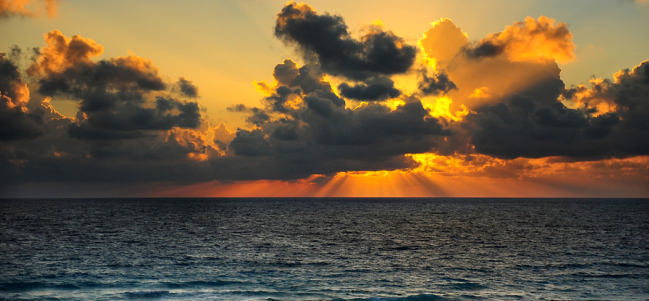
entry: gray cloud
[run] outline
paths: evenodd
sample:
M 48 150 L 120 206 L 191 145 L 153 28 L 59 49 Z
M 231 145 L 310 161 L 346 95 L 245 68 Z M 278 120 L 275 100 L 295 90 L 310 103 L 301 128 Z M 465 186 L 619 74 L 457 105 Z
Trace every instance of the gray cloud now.
M 43 134 L 44 128 L 42 119 L 44 112 L 40 110 L 29 110 L 26 106 L 29 99 L 29 91 L 21 76 L 17 66 L 12 63 L 4 53 L 0 53 L 0 141 L 7 140 L 33 139 Z
M 391 98 L 398 98 L 402 92 L 394 87 L 394 83 L 391 79 L 382 77 L 377 78 L 371 78 L 362 83 L 352 86 L 346 83 L 343 83 L 338 86 L 341 95 L 347 98 L 363 101 L 379 101 Z
M 457 86 L 449 79 L 447 73 L 441 72 L 433 76 L 428 76 L 426 70 L 422 70 L 421 73 L 422 79 L 418 85 L 419 90 L 425 95 L 437 95 L 446 93 L 452 90 L 457 90 Z
M 416 55 L 416 47 L 407 45 L 401 38 L 395 35 L 390 31 L 384 31 L 379 27 L 372 27 L 360 41 L 352 38 L 342 17 L 328 14 L 319 15 L 308 5 L 289 2 L 278 15 L 274 34 L 288 44 L 295 45 L 300 49 L 306 60 L 318 62 L 324 72 L 334 75 L 340 75 L 357 80 L 362 80 L 373 76 L 405 73 L 413 65 Z
M 44 96 L 61 97 L 79 100 L 80 117 L 75 124 L 70 125 L 69 133 L 73 137 L 81 139 L 97 140 L 137 138 L 147 135 L 143 131 L 169 130 L 175 127 L 194 128 L 199 126 L 201 117 L 197 103 L 184 101 L 168 96 L 151 96 L 151 92 L 167 90 L 167 86 L 157 73 L 157 69 L 151 67 L 143 68 L 135 66 L 131 61 L 141 59 L 134 57 L 95 61 L 80 61 L 60 71 L 43 71 L 36 74 L 41 76 L 38 92 Z M 153 97 L 154 106 L 149 105 Z M 189 81 L 184 81 L 186 86 L 190 85 Z
M 181 77 L 179 79 L 177 84 L 180 92 L 182 96 L 194 98 L 198 97 L 198 87 L 193 84 L 192 82 Z
M 562 81 L 557 77 L 538 83 L 524 91 L 506 97 L 496 104 L 483 106 L 467 116 L 465 127 L 470 128 L 469 134 L 477 152 L 501 158 L 562 156 L 578 160 L 590 160 L 613 157 L 625 157 L 649 154 L 649 95 L 649 62 L 644 62 L 632 71 L 626 70 L 620 75 L 616 82 L 604 82 L 593 87 L 587 99 L 580 99 L 574 88 L 564 90 Z M 614 111 L 596 115 L 597 110 L 588 107 L 588 102 L 597 99 L 607 99 L 618 108 Z M 562 95 L 571 97 L 573 101 L 586 104 L 582 109 L 569 109 L 557 99 Z

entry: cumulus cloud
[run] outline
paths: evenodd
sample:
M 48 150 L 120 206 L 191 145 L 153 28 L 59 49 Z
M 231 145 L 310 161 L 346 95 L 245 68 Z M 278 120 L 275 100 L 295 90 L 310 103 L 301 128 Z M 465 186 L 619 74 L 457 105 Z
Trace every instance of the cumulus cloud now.
M 562 22 L 556 23 L 556 20 L 543 16 L 536 19 L 528 17 L 522 22 L 515 22 L 513 25 L 506 27 L 504 31 L 493 34 L 481 40 L 477 44 L 465 48 L 466 53 L 473 58 L 491 57 L 504 54 L 512 61 L 537 60 L 541 59 L 552 60 L 556 60 L 560 62 L 566 62 L 573 59 L 575 46 L 572 41 L 573 37 L 566 24 Z
M 397 98 L 403 93 L 394 87 L 394 83 L 391 79 L 383 77 L 379 77 L 377 78 L 371 78 L 362 83 L 357 84 L 353 86 L 347 83 L 343 83 L 338 86 L 338 89 L 343 97 L 361 101 L 370 101 L 385 100 L 391 98 Z
M 496 104 L 505 97 L 525 90 L 538 83 L 549 81 L 559 77 L 561 71 L 553 57 L 549 57 L 543 52 L 536 53 L 529 51 L 524 47 L 509 47 L 505 53 L 504 47 L 502 52 L 489 56 L 476 57 L 473 51 L 482 43 L 489 43 L 497 34 L 491 35 L 476 44 L 471 44 L 466 34 L 449 19 L 444 19 L 433 23 L 422 39 L 418 42 L 426 58 L 433 60 L 434 69 L 442 79 L 446 79 L 455 86 L 454 90 L 450 84 L 441 86 L 447 89 L 439 92 L 444 92 L 453 100 L 450 106 L 451 112 L 462 111 L 463 106 L 470 110 L 475 110 L 483 106 Z M 556 28 L 564 28 L 549 21 L 545 22 L 545 27 L 541 26 L 535 30 L 530 29 L 538 21 L 528 17 L 529 26 L 524 22 L 516 22 L 514 26 L 507 27 L 503 32 L 507 32 L 511 40 L 516 40 L 511 44 L 524 45 L 523 41 L 543 40 L 545 36 L 555 31 L 565 36 L 573 36 L 570 32 L 565 32 Z M 435 87 L 439 86 L 438 80 L 433 81 L 424 79 L 419 88 L 425 88 L 425 83 L 430 82 Z M 448 48 L 443 46 L 450 40 Z M 538 20 L 544 20 L 549 19 L 542 17 Z M 441 80 L 442 85 L 447 81 Z
M 428 75 L 425 69 L 421 71 L 421 75 L 422 79 L 418 85 L 419 90 L 425 95 L 437 95 L 446 93 L 452 90 L 456 90 L 457 86 L 451 81 L 446 73 L 442 72 L 438 74 L 431 76 Z
M 41 50 L 41 56 L 27 71 L 32 75 L 40 78 L 38 91 L 41 95 L 79 100 L 80 113 L 75 123 L 70 126 L 70 135 L 80 139 L 98 140 L 136 138 L 145 135 L 147 130 L 169 130 L 174 127 L 195 128 L 200 124 L 200 112 L 197 104 L 176 99 L 169 96 L 154 96 L 152 92 L 167 90 L 167 86 L 159 75 L 158 70 L 151 61 L 134 55 L 107 59 L 96 62 L 91 60 L 102 53 L 103 47 L 92 40 L 77 36 L 68 39 L 60 32 L 55 30 L 45 35 L 48 45 Z M 183 84 L 186 90 L 191 84 L 184 79 Z
M 275 35 L 288 44 L 297 46 L 306 60 L 319 63 L 323 71 L 333 75 L 340 75 L 357 80 L 365 79 L 373 76 L 399 74 L 408 71 L 415 61 L 416 50 L 414 46 L 406 45 L 404 40 L 390 31 L 384 31 L 382 27 L 377 25 L 368 27 L 365 34 L 359 39 L 351 37 L 346 24 L 341 16 L 326 14 L 320 15 L 309 5 L 302 3 L 289 2 L 277 16 Z
M 42 117 L 44 112 L 37 110 L 30 111 L 27 107 L 30 96 L 30 92 L 27 86 L 24 82 L 16 65 L 9 60 L 4 53 L 0 53 L 0 141 L 7 140 L 32 139 L 37 137 L 43 134 Z
M 0 0 L 0 18 L 8 18 L 13 16 L 30 17 L 37 17 L 41 15 L 45 12 L 50 18 L 54 17 L 57 13 L 59 2 L 58 0 Z
M 435 65 L 438 71 L 448 75 L 457 89 L 449 90 L 447 94 L 452 100 L 451 111 L 459 110 L 461 105 L 469 109 L 468 114 L 456 125 L 451 125 L 456 134 L 449 146 L 457 151 L 478 153 L 505 159 L 520 158 L 564 157 L 573 160 L 595 160 L 614 157 L 622 158 L 647 154 L 645 125 L 642 120 L 648 116 L 643 104 L 647 102 L 644 80 L 645 62 L 631 70 L 622 70 L 614 76 L 615 81 L 593 80 L 591 89 L 583 85 L 566 89 L 561 78 L 557 61 L 567 61 L 573 59 L 575 46 L 572 42 L 572 34 L 564 24 L 543 16 L 536 19 L 530 18 L 507 27 L 502 32 L 490 35 L 474 44 L 469 43 L 465 34 L 448 19 L 435 22 L 418 43 L 426 56 L 434 60 L 437 55 L 443 63 Z M 457 53 L 439 51 L 443 46 L 444 40 L 452 41 L 449 48 Z M 462 142 L 472 147 L 461 147 Z
M 377 170 L 413 167 L 417 163 L 407 158 L 405 154 L 431 151 L 450 132 L 424 108 L 420 100 L 415 97 L 399 96 L 404 103 L 393 110 L 378 103 L 365 104 L 353 109 L 345 107 L 345 102 L 333 93 L 330 83 L 323 80 L 317 66 L 309 64 L 300 68 L 290 60 L 286 60 L 275 67 L 273 75 L 276 81 L 276 87 L 266 83 L 258 83 L 269 96 L 264 99 L 265 108 L 250 108 L 240 104 L 231 106 L 227 110 L 248 113 L 247 121 L 255 126 L 253 130 L 239 129 L 229 147 L 234 156 L 219 159 L 211 163 L 223 170 L 235 162 L 245 161 L 241 157 L 249 157 L 243 167 L 254 163 L 274 169 L 269 171 L 262 168 L 255 173 L 251 170 L 243 170 L 229 173 L 232 175 L 242 173 L 253 179 L 292 179 L 306 177 L 312 174 L 328 174 L 342 171 L 359 170 Z
M 183 96 L 188 97 L 195 98 L 199 96 L 198 93 L 198 87 L 193 84 L 192 82 L 181 77 L 179 79 L 177 84 L 179 91 Z
M 8 126 L 2 125 L 3 140 L 13 140 L 0 144 L 2 183 L 14 183 L 22 181 L 106 181 L 110 182 L 195 181 L 212 179 L 214 171 L 207 164 L 199 165 L 210 157 L 219 158 L 226 147 L 221 140 L 231 141 L 224 126 L 214 128 L 202 117 L 197 103 L 178 98 L 170 92 L 181 86 L 181 96 L 191 94 L 191 82 L 182 78 L 180 83 L 168 83 L 159 74 L 158 68 L 149 60 L 133 55 L 102 60 L 92 60 L 102 53 L 103 47 L 92 40 L 77 36 L 68 38 L 56 30 L 45 34 L 47 46 L 39 51 L 38 56 L 26 71 L 34 81 L 29 86 L 22 81 L 19 70 L 2 55 L 0 86 L 3 94 L 2 122 L 8 121 Z M 59 99 L 76 100 L 79 110 L 75 118 L 67 118 L 57 113 L 49 103 Z
M 458 53 L 461 49 L 469 44 L 468 35 L 462 32 L 462 30 L 453 23 L 451 19 L 443 19 L 431 23 L 432 26 L 424 33 L 424 37 L 417 42 L 419 46 L 426 57 L 434 59 L 436 64 L 445 65 L 449 63 Z
M 501 158 L 514 158 L 521 157 L 536 158 L 552 156 L 559 156 L 582 160 L 590 160 L 614 157 L 621 158 L 649 154 L 649 124 L 647 120 L 649 109 L 649 62 L 643 62 L 632 70 L 622 70 L 616 74 L 614 83 L 603 81 L 596 84 L 589 90 L 584 91 L 584 86 L 564 90 L 563 83 L 559 78 L 539 82 L 525 90 L 501 98 L 497 103 L 483 106 L 467 116 L 464 126 L 470 128 L 469 134 L 477 152 Z M 605 102 L 613 105 L 605 111 L 600 111 L 588 103 Z M 562 95 L 571 97 L 564 103 L 560 101 Z M 565 104 L 582 104 L 570 108 Z

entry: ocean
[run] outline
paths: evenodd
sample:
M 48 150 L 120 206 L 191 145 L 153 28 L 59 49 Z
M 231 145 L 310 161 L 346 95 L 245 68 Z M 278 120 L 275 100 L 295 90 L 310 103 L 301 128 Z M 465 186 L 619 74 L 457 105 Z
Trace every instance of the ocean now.
M 259 199 L 98 199 L 0 200 L 0 300 L 396 300 L 649 300 L 649 200 L 593 199 Z

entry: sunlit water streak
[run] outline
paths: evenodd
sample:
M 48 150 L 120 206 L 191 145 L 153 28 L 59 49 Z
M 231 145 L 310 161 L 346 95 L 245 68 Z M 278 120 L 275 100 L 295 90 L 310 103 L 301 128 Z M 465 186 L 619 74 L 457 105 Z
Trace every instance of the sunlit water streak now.
M 142 200 L 0 200 L 0 300 L 129 300 L 133 299 L 184 300 L 446 300 L 482 299 L 513 300 L 647 300 L 649 294 L 649 200 L 593 200 L 559 199 L 547 200 L 501 199 L 150 199 Z

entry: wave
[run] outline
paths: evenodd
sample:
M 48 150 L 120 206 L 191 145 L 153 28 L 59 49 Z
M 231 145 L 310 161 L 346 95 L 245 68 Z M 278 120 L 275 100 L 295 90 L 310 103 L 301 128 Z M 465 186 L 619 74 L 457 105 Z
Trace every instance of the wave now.
M 228 285 L 239 284 L 245 284 L 244 282 L 232 281 L 222 281 L 216 280 L 218 281 L 198 281 L 176 282 L 161 282 L 160 284 L 170 289 L 196 288 L 197 287 L 219 287 Z
M 158 299 L 172 294 L 168 291 L 138 291 L 134 292 L 127 292 L 123 295 L 130 299 L 143 299 L 156 298 Z
M 0 291 L 18 291 L 18 292 L 34 290 L 43 289 L 49 289 L 72 290 L 79 289 L 82 288 L 74 284 L 66 283 L 57 284 L 53 283 L 35 282 L 11 282 L 7 283 L 0 283 Z
M 430 294 L 422 294 L 418 295 L 414 295 L 405 297 L 376 297 L 364 299 L 362 300 L 373 301 L 432 301 L 449 300 L 447 299 L 436 295 Z
M 261 296 L 253 296 L 249 294 L 239 294 L 225 293 L 205 292 L 183 293 L 176 293 L 168 291 L 137 291 L 124 293 L 124 296 L 129 299 L 183 300 L 187 299 L 192 300 L 248 300 L 246 301 L 261 300 L 267 301 L 272 300 L 282 300 L 283 298 L 279 297 L 279 299 L 274 298 L 269 295 Z M 361 299 L 324 299 L 322 300 L 339 301 L 443 301 L 448 299 L 432 294 L 421 294 L 419 295 L 415 295 L 403 297 L 373 297 Z

